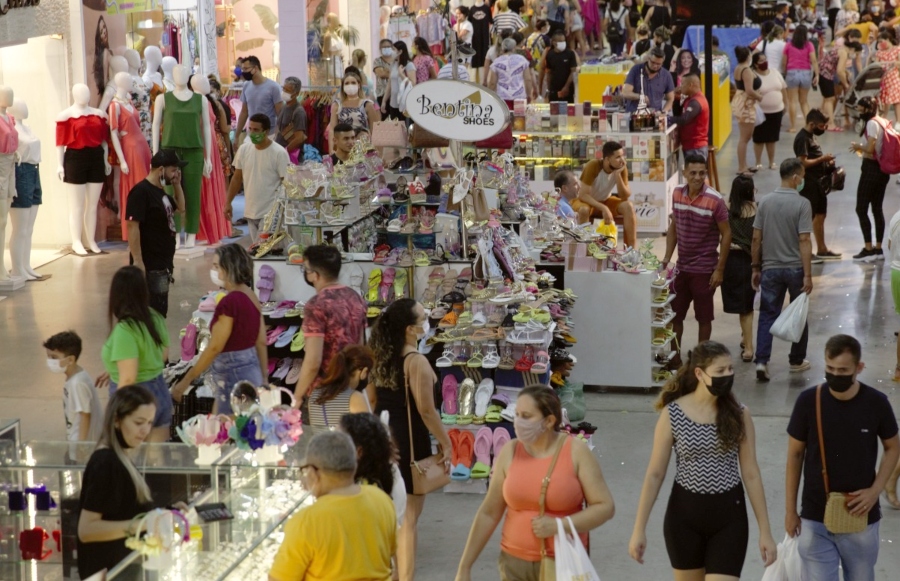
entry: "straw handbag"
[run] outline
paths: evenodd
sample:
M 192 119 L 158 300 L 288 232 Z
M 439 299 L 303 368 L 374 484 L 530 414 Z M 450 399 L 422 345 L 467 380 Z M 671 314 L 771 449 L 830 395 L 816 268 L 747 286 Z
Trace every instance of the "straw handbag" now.
M 848 533 L 858 533 L 864 531 L 868 525 L 868 515 L 853 516 L 847 506 L 849 496 L 843 493 L 830 491 L 829 480 L 826 464 L 821 412 L 821 385 L 818 385 L 816 396 L 816 415 L 819 445 L 822 465 L 824 485 L 827 496 L 827 502 L 825 510 L 824 523 L 827 530 L 833 534 Z

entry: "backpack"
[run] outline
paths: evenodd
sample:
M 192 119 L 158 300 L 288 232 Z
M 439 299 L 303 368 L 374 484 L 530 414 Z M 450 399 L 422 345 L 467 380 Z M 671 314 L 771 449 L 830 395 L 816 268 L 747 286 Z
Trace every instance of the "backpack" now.
M 530 53 L 532 62 L 539 62 L 542 57 L 543 47 L 542 35 L 538 32 L 534 32 L 526 41 L 526 48 Z
M 882 127 L 884 132 L 881 153 L 876 155 L 881 171 L 889 175 L 900 173 L 900 133 L 893 129 L 891 122 L 876 115 L 873 119 Z
M 622 15 L 621 12 L 618 18 L 611 13 L 606 28 L 606 35 L 607 41 L 611 44 L 618 44 L 624 42 L 624 32 L 619 21 Z

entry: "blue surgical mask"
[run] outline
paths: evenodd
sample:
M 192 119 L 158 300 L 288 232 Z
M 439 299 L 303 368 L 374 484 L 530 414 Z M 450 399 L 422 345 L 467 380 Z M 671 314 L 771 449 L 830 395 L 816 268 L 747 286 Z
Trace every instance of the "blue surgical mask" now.
M 805 178 L 801 180 L 797 187 L 797 191 L 799 192 L 803 190 L 805 183 Z

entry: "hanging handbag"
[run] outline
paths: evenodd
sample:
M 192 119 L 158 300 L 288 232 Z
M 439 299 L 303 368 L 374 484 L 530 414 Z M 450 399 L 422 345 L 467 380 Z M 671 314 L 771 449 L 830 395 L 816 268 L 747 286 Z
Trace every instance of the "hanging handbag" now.
M 413 402 L 409 385 L 409 380 L 404 366 L 404 370 L 409 433 L 410 451 L 410 463 L 413 494 L 423 495 L 444 487 L 450 482 L 450 476 L 444 469 L 444 465 L 442 461 L 443 453 L 439 453 L 418 461 L 415 460 L 415 451 L 413 443 L 413 436 L 411 414 L 411 406 Z
M 371 142 L 374 147 L 395 147 L 404 148 L 408 146 L 408 136 L 405 123 L 397 120 L 386 120 L 374 122 L 371 135 Z
M 868 525 L 868 515 L 853 516 L 847 506 L 850 497 L 843 493 L 830 491 L 829 479 L 827 471 L 822 423 L 821 404 L 821 395 L 822 385 L 818 385 L 816 395 L 816 416 L 819 446 L 822 464 L 822 472 L 827 501 L 824 518 L 824 524 L 827 530 L 833 534 L 850 533 L 858 533 L 864 531 Z
M 432 133 L 417 124 L 413 124 L 409 137 L 409 143 L 411 147 L 422 148 L 443 148 L 449 146 L 449 140 Z
M 489 138 L 475 142 L 475 148 L 492 149 L 511 149 L 514 144 L 514 139 L 512 131 L 512 125 L 508 124 L 501 132 Z
M 565 443 L 565 436 L 557 446 L 550 464 L 548 471 L 541 484 L 541 490 L 539 498 L 539 517 L 543 517 L 545 513 L 545 506 L 546 496 L 552 474 L 561 451 Z M 555 559 L 547 555 L 547 539 L 543 539 L 541 543 L 541 560 L 539 581 L 556 581 L 556 572 Z

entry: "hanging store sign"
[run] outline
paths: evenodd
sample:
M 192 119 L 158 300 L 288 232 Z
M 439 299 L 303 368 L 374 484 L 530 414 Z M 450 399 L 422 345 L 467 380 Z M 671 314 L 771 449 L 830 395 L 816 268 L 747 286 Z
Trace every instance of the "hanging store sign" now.
M 471 142 L 487 139 L 501 132 L 509 124 L 509 109 L 504 101 L 493 92 L 471 82 L 436 79 L 417 84 L 409 92 L 406 99 L 406 112 L 414 123 L 431 132 L 446 139 Z

